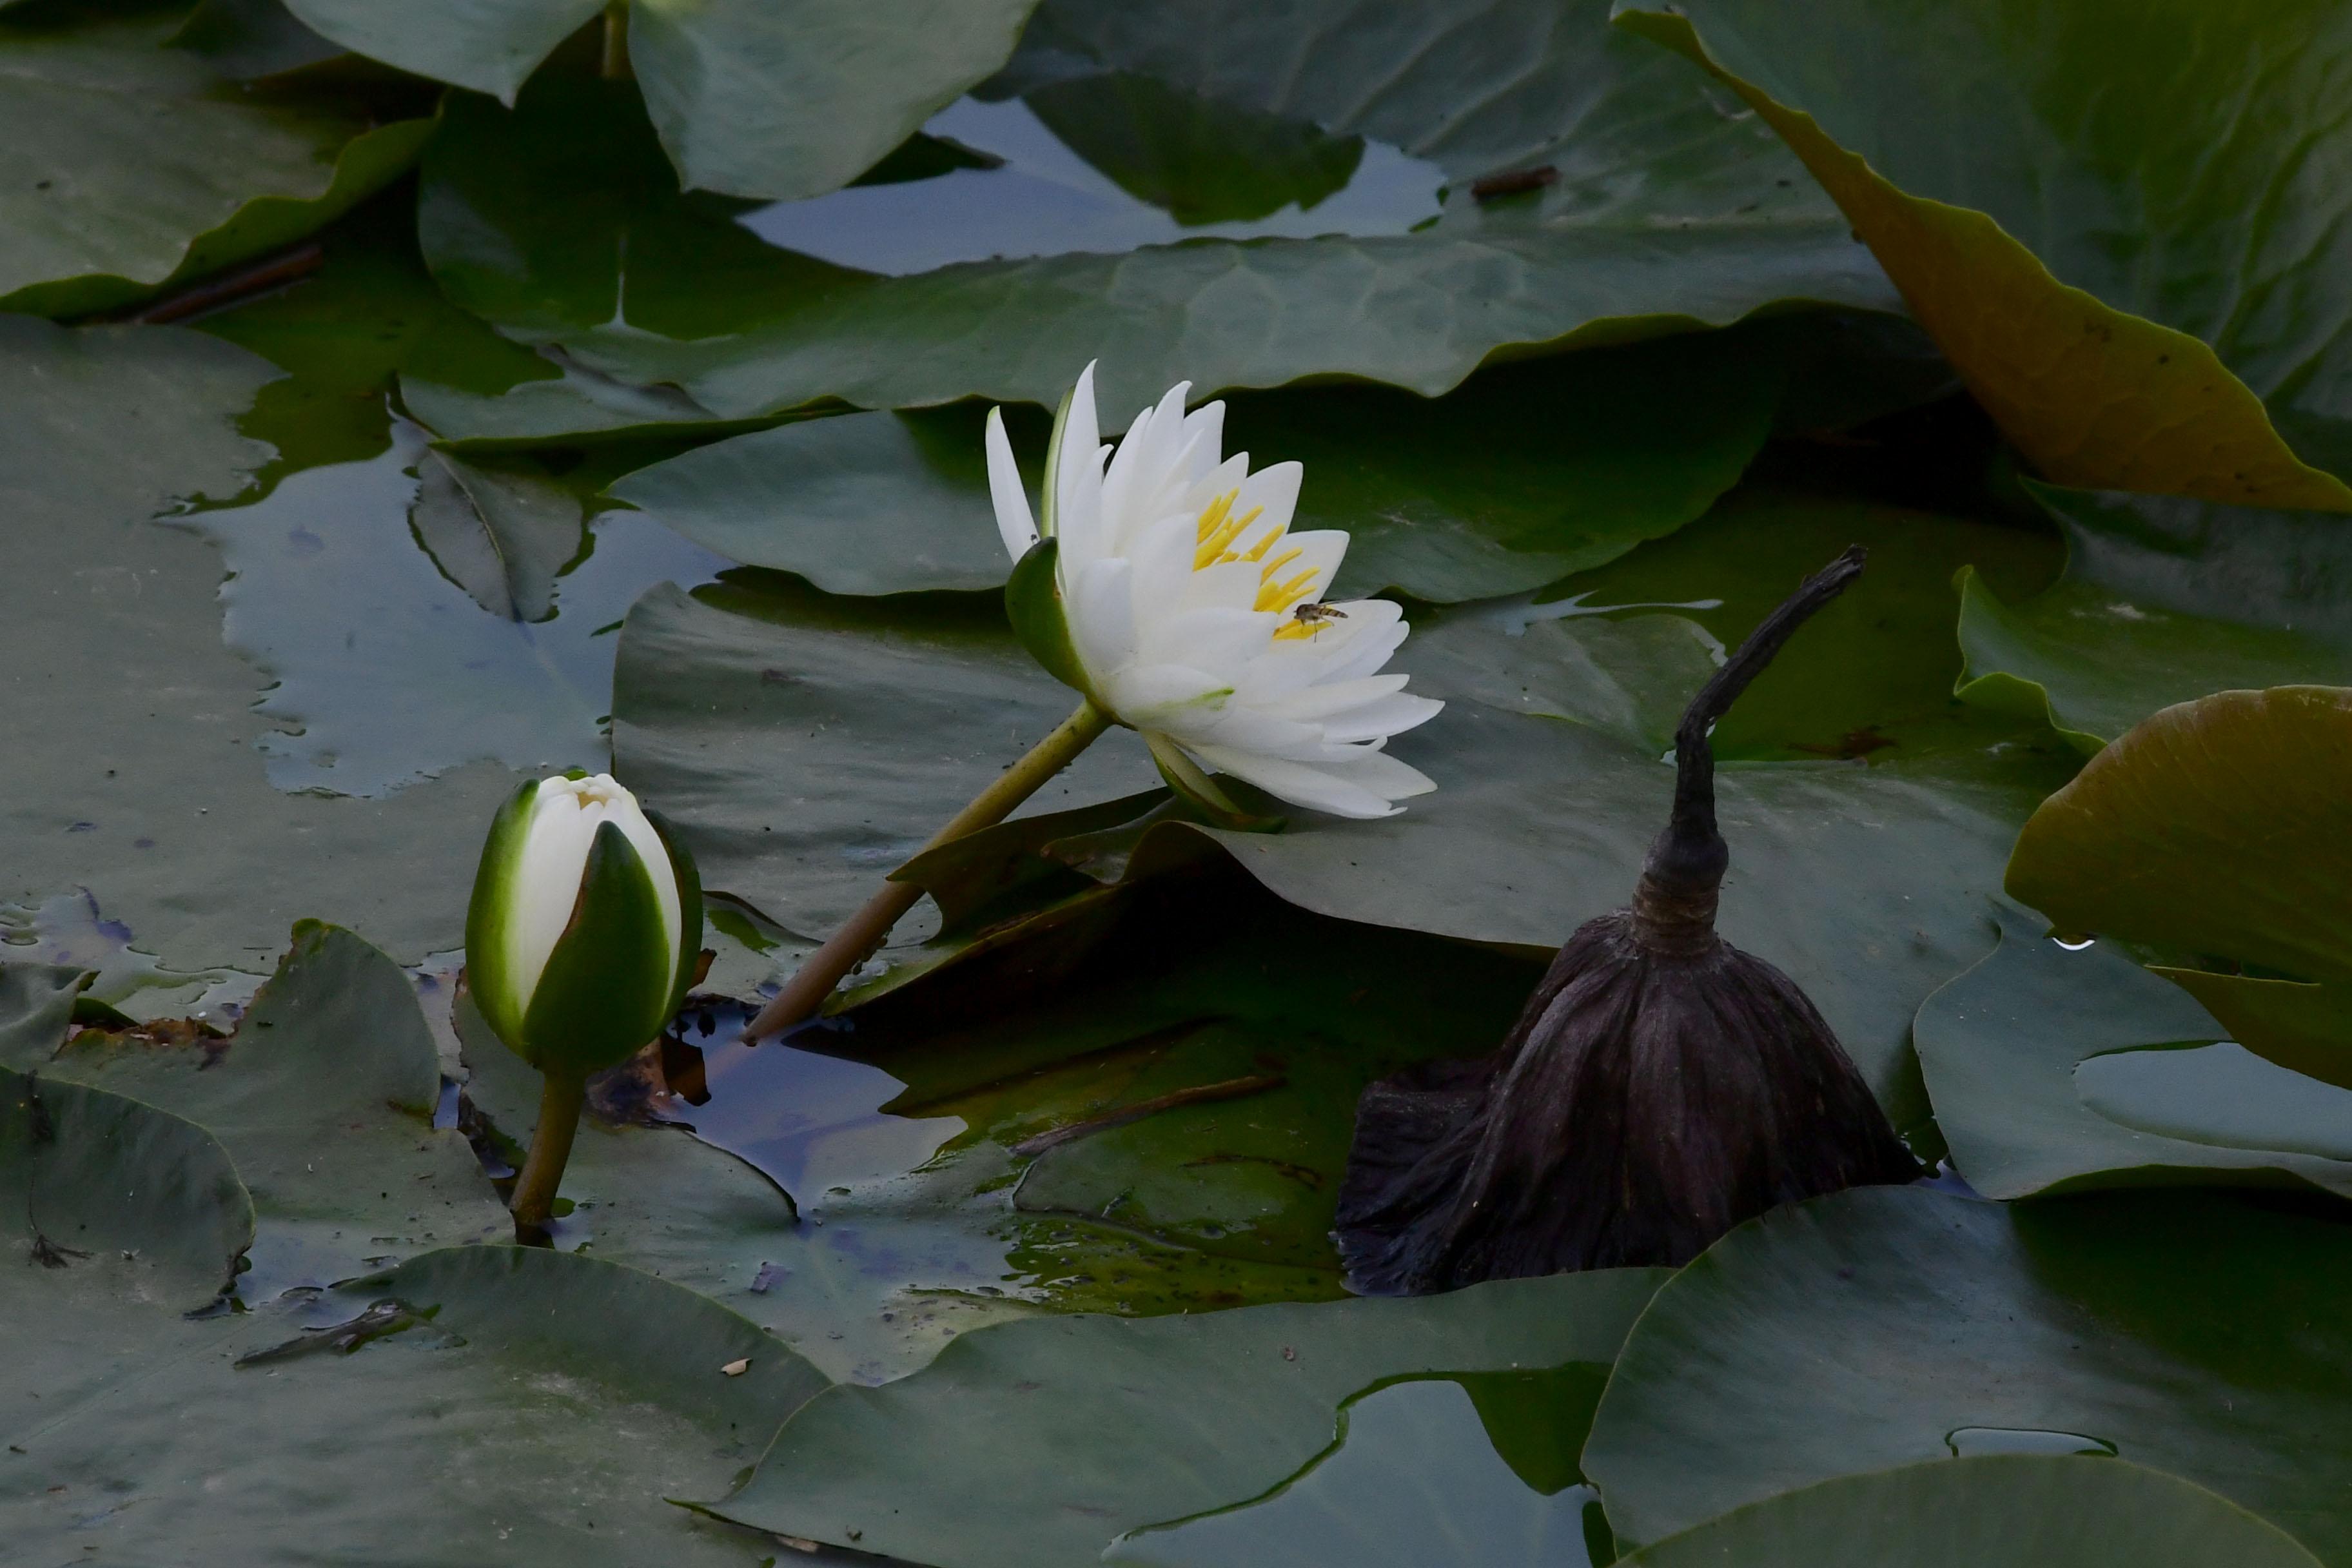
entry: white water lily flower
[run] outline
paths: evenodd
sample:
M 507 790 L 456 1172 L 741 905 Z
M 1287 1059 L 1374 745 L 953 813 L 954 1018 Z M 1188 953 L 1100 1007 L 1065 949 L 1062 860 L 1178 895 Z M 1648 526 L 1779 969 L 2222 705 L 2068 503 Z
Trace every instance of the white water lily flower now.
M 987 419 L 986 449 L 994 512 L 1016 569 L 1007 599 L 1016 627 L 1039 660 L 1116 721 L 1139 731 L 1170 786 L 1223 814 L 1235 809 L 1203 771 L 1215 768 L 1294 804 L 1356 819 L 1395 815 L 1398 801 L 1435 788 L 1430 778 L 1382 752 L 1388 737 L 1433 718 L 1442 703 L 1405 693 L 1406 675 L 1379 673 L 1408 633 L 1398 605 L 1382 600 L 1323 601 L 1349 542 L 1344 531 L 1289 531 L 1304 470 L 1293 461 L 1249 472 L 1247 453 L 1222 456 L 1223 403 L 1185 413 L 1186 383 L 1138 416 L 1114 451 L 1099 443 L 1090 363 L 1056 416 L 1039 521 L 1033 516 L 998 410 Z
M 691 858 L 627 790 L 608 775 L 566 774 L 524 784 L 501 807 L 484 847 L 467 922 L 467 986 L 485 1019 L 506 1044 L 543 1072 L 583 1074 L 620 1061 L 657 1037 L 680 1003 L 700 950 L 701 919 L 699 883 Z

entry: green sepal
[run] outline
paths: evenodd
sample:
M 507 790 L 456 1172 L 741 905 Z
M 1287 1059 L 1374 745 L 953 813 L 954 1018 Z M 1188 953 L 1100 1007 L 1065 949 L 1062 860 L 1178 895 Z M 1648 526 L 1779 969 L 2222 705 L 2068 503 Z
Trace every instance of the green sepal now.
M 646 807 L 643 812 L 667 851 L 679 902 L 680 931 L 676 977 L 667 1013 L 676 1015 L 694 980 L 702 947 L 704 915 L 698 867 L 674 825 L 662 815 Z
M 501 805 L 488 834 L 478 867 L 466 924 L 467 976 L 469 994 L 494 1034 L 521 1054 L 524 1016 L 509 963 L 510 944 L 507 937 L 527 831 L 540 783 L 534 779 L 520 785 Z
M 1004 590 L 1007 615 L 1017 638 L 1036 662 L 1056 679 L 1090 698 L 1094 697 L 1071 639 L 1057 573 L 1058 541 L 1047 536 L 1031 547 L 1015 565 Z
M 677 970 L 653 874 L 620 826 L 609 821 L 600 825 L 589 851 L 575 913 L 550 956 L 523 1021 L 520 1054 L 543 1073 L 588 1074 L 619 1063 L 657 1037 L 671 1016 Z
M 1163 782 L 1183 805 L 1211 826 L 1239 832 L 1267 833 L 1282 831 L 1287 825 L 1287 817 L 1251 813 L 1235 802 L 1215 781 L 1162 735 L 1146 733 L 1147 749 Z
M 1038 516 L 1040 539 L 1050 540 L 1057 536 L 1057 479 L 1065 435 L 1076 392 L 1075 384 L 1065 395 L 1057 408 L 1051 431 L 1045 460 Z

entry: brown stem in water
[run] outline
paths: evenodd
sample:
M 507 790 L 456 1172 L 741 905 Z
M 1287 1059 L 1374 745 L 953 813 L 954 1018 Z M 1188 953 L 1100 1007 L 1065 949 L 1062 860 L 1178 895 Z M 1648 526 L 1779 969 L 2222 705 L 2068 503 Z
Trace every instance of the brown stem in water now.
M 1643 945 L 1662 952 L 1691 952 L 1711 941 L 1718 891 L 1729 858 L 1716 820 L 1711 729 L 1801 625 L 1840 594 L 1864 569 L 1867 552 L 1854 544 L 1824 569 L 1811 576 L 1757 626 L 1693 699 L 1682 717 L 1675 735 L 1676 784 L 1670 823 L 1651 847 L 1632 905 Z
M 100 316 L 99 320 L 119 320 L 145 324 L 174 323 L 236 305 L 310 275 L 323 263 L 323 247 L 314 240 L 278 251 L 200 279 L 175 291 L 117 315 Z
M 888 881 L 797 970 L 781 991 L 752 1018 L 742 1037 L 753 1043 L 812 1018 L 842 979 L 878 948 L 895 925 L 923 895 L 923 889 L 910 882 Z M 923 847 L 926 851 L 1001 821 L 1108 729 L 1111 721 L 1089 700 L 1082 700 L 1076 711 L 954 816 Z
M 549 1070 L 543 1072 L 543 1088 L 539 1117 L 530 1148 L 510 1199 L 510 1211 L 519 1227 L 543 1231 L 551 1216 L 553 1204 L 583 1110 L 586 1094 L 586 1075 Z

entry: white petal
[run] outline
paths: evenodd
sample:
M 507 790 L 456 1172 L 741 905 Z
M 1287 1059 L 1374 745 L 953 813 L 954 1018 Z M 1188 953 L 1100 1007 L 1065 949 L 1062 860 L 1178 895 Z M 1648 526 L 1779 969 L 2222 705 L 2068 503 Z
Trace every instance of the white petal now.
M 1074 648 L 1090 681 L 1098 686 L 1105 678 L 1135 660 L 1137 639 L 1134 621 L 1131 563 L 1120 558 L 1096 560 L 1079 571 L 1066 586 L 1066 614 Z
M 1293 521 L 1303 478 L 1303 466 L 1296 461 L 1276 463 L 1248 476 L 1241 487 L 1241 494 L 1235 504 L 1236 515 L 1244 515 L 1255 510 L 1262 513 L 1235 544 L 1244 552 L 1269 534 L 1286 531 Z M 1273 547 L 1271 553 L 1280 553 L 1297 542 L 1297 537 Z M 1343 554 L 1348 535 L 1339 531 L 1337 535 Z
M 514 921 L 509 935 L 510 969 L 520 1011 L 525 1011 L 555 946 L 568 927 L 577 903 L 587 858 L 598 828 L 607 820 L 619 826 L 646 864 L 654 883 L 669 952 L 675 957 L 682 934 L 680 896 L 667 851 L 633 795 L 606 773 L 578 781 L 558 776 L 542 781 L 535 796 L 516 879 Z
M 1213 606 L 1185 611 L 1162 619 L 1139 618 L 1138 657 L 1146 661 L 1186 662 L 1217 674 L 1229 684 L 1235 681 L 1248 663 L 1264 651 L 1279 622 L 1275 616 L 1233 606 Z
M 1435 717 L 1444 705 L 1441 700 L 1401 693 L 1349 709 L 1321 721 L 1327 741 L 1341 743 L 1383 740 L 1419 726 Z
M 1395 816 L 1399 810 L 1388 798 L 1327 768 L 1215 746 L 1189 746 L 1201 762 L 1244 780 L 1288 803 L 1349 818 L 1369 819 Z
M 1137 729 L 1180 731 L 1189 723 L 1202 721 L 1231 699 L 1231 687 L 1208 671 L 1174 664 L 1136 664 L 1113 673 L 1105 679 L 1103 694 L 1120 721 Z
M 1017 563 L 1038 540 L 1038 532 L 1003 422 L 1001 409 L 992 407 L 987 419 L 984 442 L 991 494 L 1001 535 L 1010 556 Z
M 1182 426 L 1183 439 L 1181 444 L 1172 477 L 1180 482 L 1188 482 L 1205 476 L 1222 462 L 1222 444 L 1225 405 L 1221 400 L 1209 402 L 1184 417 Z
M 1081 564 L 1103 553 L 1100 544 L 1101 475 L 1108 454 L 1101 446 L 1093 383 L 1094 363 L 1090 362 L 1077 380 L 1058 453 L 1057 471 L 1048 480 L 1055 485 L 1055 527 L 1066 556 L 1074 556 Z
M 1278 586 L 1296 580 L 1302 574 L 1312 574 L 1303 591 L 1305 597 L 1292 602 L 1318 603 L 1329 586 L 1349 545 L 1349 534 L 1339 530 L 1320 530 L 1288 534 L 1270 548 L 1259 563 L 1264 586 Z M 1265 569 L 1286 556 L 1292 558 L 1265 575 Z M 1325 630 L 1310 640 L 1319 641 L 1332 634 Z M 1325 622 L 1333 630 L 1339 629 L 1337 622 Z M 1279 606 L 1286 614 L 1291 605 Z

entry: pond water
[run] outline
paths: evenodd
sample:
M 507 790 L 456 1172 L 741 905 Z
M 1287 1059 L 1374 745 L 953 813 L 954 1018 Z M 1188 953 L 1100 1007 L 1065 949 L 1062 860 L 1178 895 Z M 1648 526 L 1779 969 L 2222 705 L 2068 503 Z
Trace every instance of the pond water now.
M 1024 99 L 990 102 L 965 98 L 928 122 L 926 133 L 998 160 L 997 167 L 955 167 L 926 178 L 854 186 L 809 200 L 768 205 L 741 215 L 736 221 L 773 245 L 862 270 L 890 275 L 916 274 L 959 262 L 1021 258 L 1074 252 L 1111 254 L 1187 239 L 1400 235 L 1439 216 L 1445 175 L 1438 167 L 1375 140 L 1318 138 L 1338 156 L 1322 158 L 1296 192 L 1277 187 L 1238 198 L 1242 208 L 1281 203 L 1260 215 L 1226 219 L 1170 210 L 1181 197 L 1130 174 L 1125 184 L 1073 147 Z M 1263 167 L 1245 164 L 1248 173 L 1264 178 Z M 1210 212 L 1236 205 L 1230 196 Z

